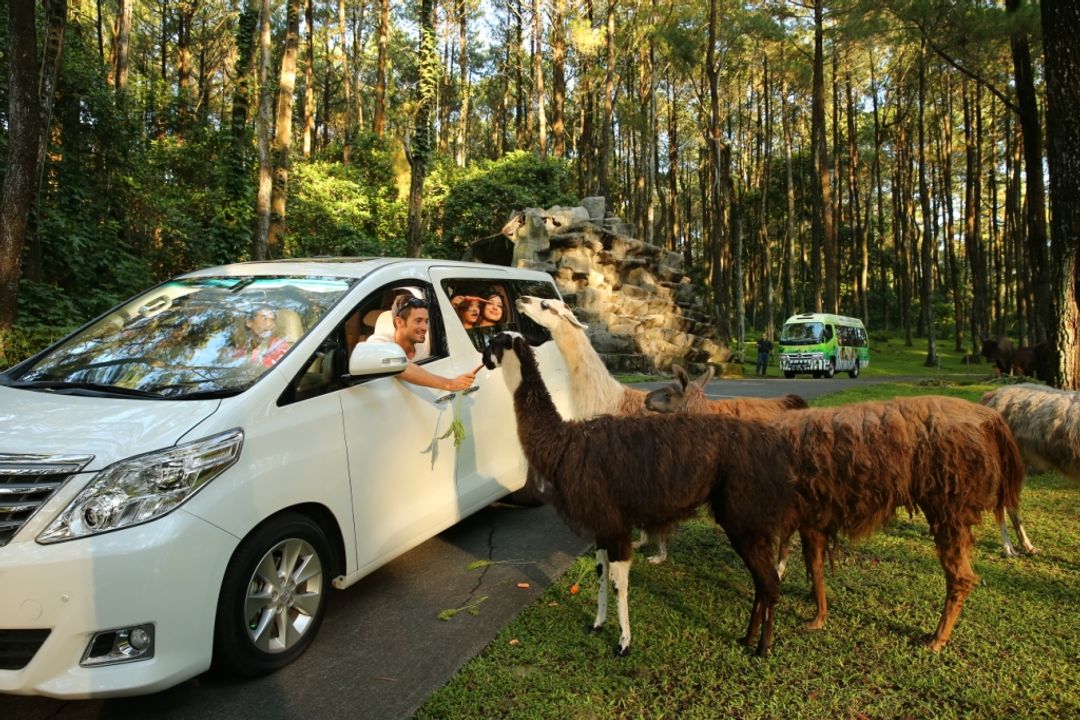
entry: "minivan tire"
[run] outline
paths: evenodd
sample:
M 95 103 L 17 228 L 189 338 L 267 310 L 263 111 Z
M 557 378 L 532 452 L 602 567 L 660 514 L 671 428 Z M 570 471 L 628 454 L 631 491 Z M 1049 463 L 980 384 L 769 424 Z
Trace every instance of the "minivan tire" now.
M 286 513 L 270 519 L 258 527 L 239 544 L 224 574 L 216 615 L 213 662 L 215 668 L 234 675 L 253 677 L 276 671 L 299 657 L 314 639 L 324 617 L 333 573 L 333 557 L 324 531 L 314 520 L 297 513 Z M 272 568 L 277 573 L 276 582 L 267 582 L 265 571 Z M 291 627 L 282 638 L 282 621 Z M 262 606 L 252 611 L 252 604 Z

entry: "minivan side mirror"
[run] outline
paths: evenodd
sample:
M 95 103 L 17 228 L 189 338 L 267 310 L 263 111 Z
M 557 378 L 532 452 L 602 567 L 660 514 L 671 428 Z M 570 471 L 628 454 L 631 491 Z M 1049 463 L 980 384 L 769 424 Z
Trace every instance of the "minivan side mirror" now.
M 362 378 L 369 379 L 376 377 L 396 375 L 402 372 L 407 367 L 408 361 L 404 351 L 398 344 L 390 342 L 366 342 L 356 345 L 349 358 L 348 373 L 345 380 Z

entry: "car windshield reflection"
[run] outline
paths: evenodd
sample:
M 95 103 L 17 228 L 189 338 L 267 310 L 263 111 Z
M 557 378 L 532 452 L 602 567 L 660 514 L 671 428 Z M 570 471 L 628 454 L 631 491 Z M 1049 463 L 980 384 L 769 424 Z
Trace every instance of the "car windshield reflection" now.
M 32 388 L 107 393 L 131 397 L 198 398 L 228 395 L 243 391 L 275 366 L 348 290 L 354 280 L 329 277 L 202 277 L 170 281 L 132 300 L 63 341 L 13 379 L 16 385 Z

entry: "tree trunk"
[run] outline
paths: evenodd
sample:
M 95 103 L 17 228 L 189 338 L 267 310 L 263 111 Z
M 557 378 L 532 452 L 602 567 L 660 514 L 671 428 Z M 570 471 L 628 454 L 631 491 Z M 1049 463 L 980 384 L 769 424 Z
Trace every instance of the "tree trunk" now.
M 1011 39 L 1017 97 L 1023 138 L 1026 197 L 1025 214 L 1027 253 L 1031 264 L 1029 276 L 1031 280 L 1034 324 L 1031 334 L 1035 343 L 1047 340 L 1050 323 L 1050 287 L 1051 283 L 1048 251 L 1041 128 L 1029 42 L 1026 35 L 1017 32 Z M 1005 0 L 1008 13 L 1017 13 L 1024 0 Z
M 547 128 L 542 50 L 543 30 L 543 19 L 540 0 L 532 0 L 533 26 L 533 45 L 532 64 L 533 86 L 533 104 L 537 127 L 537 145 L 541 159 L 547 157 Z
M 408 203 L 408 224 L 407 257 L 419 257 L 424 233 L 423 214 L 423 190 L 432 144 L 431 114 L 434 105 L 437 77 L 437 50 L 434 20 L 434 0 L 421 0 L 420 13 L 420 38 L 418 54 L 419 80 L 414 133 L 408 156 L 411 167 L 410 189 Z
M 237 20 L 236 40 L 237 54 L 233 100 L 231 112 L 230 131 L 232 140 L 230 151 L 232 158 L 229 169 L 228 191 L 231 198 L 238 199 L 243 196 L 249 170 L 247 159 L 250 149 L 251 137 L 247 123 L 253 93 L 256 86 L 256 79 L 253 75 L 256 49 L 256 41 L 259 18 L 258 6 L 254 0 L 249 0 Z
M 466 163 L 470 106 L 470 89 L 468 68 L 468 36 L 467 32 L 468 12 L 465 0 L 456 0 L 456 8 L 458 16 L 459 38 L 459 84 L 460 106 L 457 132 L 455 160 L 458 167 L 464 167 Z
M 1077 79 L 1080 68 L 1080 5 L 1073 0 L 1041 0 L 1041 10 L 1045 64 L 1048 162 L 1050 176 L 1051 232 L 1054 267 L 1052 350 L 1045 375 L 1052 385 L 1074 390 L 1080 389 L 1080 299 L 1077 280 L 1080 243 L 1080 113 L 1080 84 Z
M 119 7 L 117 13 L 117 30 L 114 42 L 114 51 L 115 71 L 114 80 L 115 88 L 118 93 L 124 93 L 127 87 L 128 61 L 132 20 L 132 8 L 134 0 L 119 0 Z
M 267 242 L 267 249 L 270 257 L 279 257 L 286 228 L 286 210 L 292 136 L 292 120 L 295 89 L 296 64 L 299 42 L 299 10 L 300 0 L 288 0 L 285 44 L 280 67 L 276 117 L 272 151 L 274 170 L 271 204 L 271 224 Z
M 386 123 L 386 103 L 388 56 L 390 0 L 380 0 L 379 28 L 377 42 L 377 54 L 376 77 L 373 117 L 373 132 L 380 138 L 384 135 Z
M 302 135 L 302 150 L 304 158 L 310 158 L 314 148 L 315 128 L 314 74 L 314 0 L 305 0 L 306 48 L 306 60 L 304 74 L 303 126 Z M 347 156 L 344 162 L 348 162 Z
M 565 127 L 565 111 L 566 89 L 565 66 L 567 51 L 565 29 L 565 0 L 552 0 L 551 34 L 552 54 L 552 123 L 553 151 L 556 157 L 566 158 Z
M 925 148 L 925 136 L 926 64 L 927 56 L 924 48 L 919 61 L 919 106 L 918 141 L 919 187 L 922 227 L 920 251 L 921 265 L 921 292 L 922 318 L 927 338 L 927 355 L 924 363 L 925 367 L 935 367 L 938 362 L 936 347 L 936 334 L 934 312 L 934 269 L 932 265 L 932 250 L 936 242 L 927 177 L 927 164 Z
M 7 128 L 8 140 L 8 155 L 0 202 L 0 356 L 4 355 L 4 333 L 13 326 L 17 310 L 18 285 L 21 273 L 22 251 L 25 244 L 28 219 L 35 204 L 36 167 L 41 139 L 41 108 L 38 84 L 38 69 L 35 14 L 35 3 L 30 0 L 8 0 L 7 88 L 8 100 Z
M 260 8 L 259 75 L 259 112 L 256 120 L 257 148 L 259 167 L 259 177 L 256 204 L 256 231 L 253 239 L 252 256 L 253 260 L 266 260 L 268 255 L 273 173 L 270 146 L 271 125 L 273 120 L 273 91 L 270 85 L 270 78 L 272 70 L 270 0 L 261 0 Z
M 827 150 L 824 89 L 823 38 L 823 0 L 814 0 L 814 47 L 812 89 L 812 125 L 811 129 L 813 162 L 812 219 L 812 281 L 814 288 L 814 305 L 816 311 L 836 312 L 835 299 L 832 293 L 828 267 L 833 259 L 829 241 L 831 233 L 831 202 Z M 822 295 L 821 256 L 823 250 L 825 254 L 826 276 L 824 305 Z
M 346 16 L 346 0 L 338 0 L 338 20 L 342 65 L 341 71 L 345 103 L 343 137 L 343 162 L 349 165 L 351 158 L 351 146 L 355 127 L 353 115 L 353 107 L 351 73 L 349 58 Z M 304 0 L 309 3 L 313 0 Z
M 611 159 L 614 106 L 615 102 L 616 65 L 615 38 L 616 27 L 615 20 L 615 10 L 618 0 L 608 0 L 605 27 L 605 79 L 603 101 L 603 113 L 600 129 L 600 149 L 597 160 L 598 174 L 598 192 L 602 196 L 610 199 L 609 170 Z

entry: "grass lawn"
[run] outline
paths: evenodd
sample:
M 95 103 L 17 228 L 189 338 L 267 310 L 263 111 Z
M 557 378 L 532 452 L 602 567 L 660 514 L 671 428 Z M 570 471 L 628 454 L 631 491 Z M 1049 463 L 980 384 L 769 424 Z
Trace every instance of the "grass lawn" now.
M 865 540 L 837 548 L 835 568 L 826 574 L 830 612 L 825 630 L 816 633 L 801 628 L 815 612 L 797 546 L 783 586 L 772 656 L 760 660 L 738 643 L 748 618 L 753 593 L 752 580 L 720 529 L 704 515 L 681 526 L 672 539 L 668 563 L 653 567 L 637 552 L 631 573 L 630 606 L 633 641 L 629 658 L 614 657 L 619 633 L 613 592 L 607 625 L 598 635 L 587 632 L 595 611 L 596 586 L 591 553 L 578 559 L 568 572 L 420 709 L 418 718 L 947 718 L 1080 718 L 1080 690 L 1072 685 L 1072 674 L 1080 665 L 1080 490 L 1054 473 L 1029 477 L 1023 493 L 1024 516 L 1038 556 L 1004 559 L 997 530 L 989 514 L 976 529 L 975 570 L 982 580 L 967 601 L 949 645 L 938 655 L 921 646 L 936 625 L 944 597 L 944 580 L 924 518 L 900 513 L 888 528 Z M 817 405 L 917 394 L 942 393 L 975 399 L 996 384 L 988 380 L 989 367 L 983 364 L 959 385 L 945 384 L 935 372 L 918 373 L 909 365 L 904 375 L 924 374 L 925 380 L 881 385 L 821 398 Z M 904 364 L 882 358 L 881 369 Z M 465 613 L 451 621 L 470 622 Z

